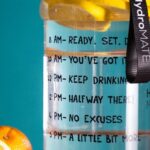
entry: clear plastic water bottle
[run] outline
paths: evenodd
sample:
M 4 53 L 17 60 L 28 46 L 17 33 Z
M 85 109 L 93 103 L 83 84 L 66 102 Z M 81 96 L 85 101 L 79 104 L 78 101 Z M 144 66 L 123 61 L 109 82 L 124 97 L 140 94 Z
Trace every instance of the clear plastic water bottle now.
M 43 132 L 44 136 L 44 150 L 92 150 L 90 149 L 99 150 L 150 150 L 150 144 L 150 83 L 140 84 L 131 84 L 127 82 L 125 72 L 126 55 L 128 30 L 129 22 L 128 23 L 129 13 L 129 0 L 70 0 L 43 0 L 41 4 L 41 14 L 44 20 L 45 41 L 44 42 L 45 47 L 44 64 L 44 111 L 43 115 L 44 119 L 44 128 Z M 150 7 L 149 1 L 147 1 L 148 6 Z

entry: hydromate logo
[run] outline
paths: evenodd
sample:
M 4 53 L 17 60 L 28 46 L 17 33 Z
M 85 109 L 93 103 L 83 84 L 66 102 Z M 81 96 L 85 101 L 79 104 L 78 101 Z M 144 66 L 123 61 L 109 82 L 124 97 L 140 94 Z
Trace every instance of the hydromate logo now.
M 140 39 L 139 39 L 140 41 L 142 58 L 142 62 L 145 63 L 149 63 L 150 61 L 150 40 L 148 34 L 149 34 L 147 28 L 146 29 L 145 19 L 146 15 L 144 11 L 143 10 L 142 3 L 144 3 L 144 0 L 135 0 L 134 6 L 135 6 L 137 14 L 137 23 L 139 31 L 139 33 L 141 33 Z

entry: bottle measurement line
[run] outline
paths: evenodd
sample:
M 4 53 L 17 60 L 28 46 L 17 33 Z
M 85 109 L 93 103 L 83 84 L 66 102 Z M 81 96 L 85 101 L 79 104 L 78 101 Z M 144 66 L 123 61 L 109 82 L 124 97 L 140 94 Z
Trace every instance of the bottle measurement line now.
M 80 56 L 78 57 L 85 56 L 96 56 L 103 57 L 108 56 L 106 57 L 111 56 L 126 56 L 126 52 L 125 50 L 121 50 L 113 51 L 113 50 L 110 52 L 92 52 L 92 49 L 91 52 L 87 52 L 83 51 L 79 52 L 66 52 L 62 51 L 49 48 L 46 48 L 45 53 L 46 56 L 53 56 L 57 55 L 62 56 Z
M 54 129 L 47 131 L 47 134 L 55 134 L 57 132 L 62 133 L 64 135 L 68 135 L 72 134 L 76 135 L 81 134 L 85 135 L 84 134 L 99 135 L 128 135 L 127 132 L 127 131 L 120 130 L 116 131 L 108 131 L 110 130 L 106 131 L 83 131 L 77 130 L 79 131 L 71 130 L 65 131 L 63 130 Z M 132 133 L 130 130 L 130 134 L 144 136 L 150 136 L 150 131 L 147 131 L 139 130 L 136 134 L 134 130 Z

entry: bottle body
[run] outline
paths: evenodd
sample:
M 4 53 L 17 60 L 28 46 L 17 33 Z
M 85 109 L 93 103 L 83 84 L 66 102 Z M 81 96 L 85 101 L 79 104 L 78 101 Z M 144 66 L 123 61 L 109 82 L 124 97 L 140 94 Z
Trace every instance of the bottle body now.
M 61 148 L 67 150 L 92 149 L 98 150 L 103 149 L 112 150 L 110 149 L 120 150 L 120 146 L 122 150 L 149 150 L 150 130 L 149 116 L 150 110 L 149 100 L 150 96 L 150 84 L 129 84 L 126 80 L 125 72 L 126 52 L 128 29 L 128 21 L 118 20 L 114 21 L 102 20 L 103 16 L 98 20 L 81 20 L 72 19 L 67 21 L 62 18 L 53 20 L 45 19 L 45 44 L 44 67 L 44 120 L 44 150 L 57 150 Z M 54 11 L 58 12 L 67 6 L 62 5 Z M 78 8 L 74 8 L 75 14 L 78 13 Z

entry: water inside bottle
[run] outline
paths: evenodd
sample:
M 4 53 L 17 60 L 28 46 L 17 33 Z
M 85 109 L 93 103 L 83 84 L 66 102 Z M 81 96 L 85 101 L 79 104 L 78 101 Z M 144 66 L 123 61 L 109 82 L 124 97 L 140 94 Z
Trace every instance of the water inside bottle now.
M 50 0 L 52 1 L 44 0 L 42 6 L 42 14 L 45 19 L 45 45 L 44 68 L 44 140 L 44 149 L 49 150 L 51 149 L 56 150 L 63 149 L 67 150 L 92 149 L 99 150 L 103 149 L 110 150 L 149 150 L 150 144 L 150 128 L 149 117 L 150 109 L 149 104 L 150 92 L 150 88 L 149 84 L 131 84 L 127 83 L 125 72 L 126 55 L 126 51 L 128 31 L 129 1 L 123 0 L 118 4 L 117 0 L 111 1 L 105 0 L 101 1 L 73 0 L 69 1 L 65 0 Z

